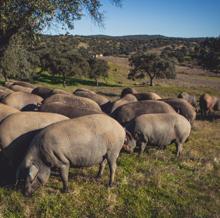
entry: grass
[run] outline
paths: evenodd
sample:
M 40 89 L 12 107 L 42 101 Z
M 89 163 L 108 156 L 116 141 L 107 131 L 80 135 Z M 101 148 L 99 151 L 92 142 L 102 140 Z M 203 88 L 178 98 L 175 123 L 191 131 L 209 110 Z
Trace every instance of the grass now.
M 49 182 L 46 186 L 41 188 L 32 198 L 26 198 L 19 192 L 12 190 L 0 189 L 0 216 L 7 217 L 218 217 L 220 213 L 220 186 L 219 182 L 220 176 L 220 135 L 218 134 L 220 126 L 220 122 L 197 121 L 195 126 L 192 132 L 190 140 L 184 145 L 184 153 L 180 161 L 175 158 L 175 149 L 174 145 L 169 146 L 167 150 L 159 150 L 151 149 L 140 158 L 135 154 L 121 154 L 118 160 L 118 166 L 115 186 L 112 188 L 107 188 L 108 176 L 108 171 L 106 168 L 103 178 L 97 182 L 94 177 L 99 167 L 94 167 L 86 169 L 71 169 L 70 176 L 70 186 L 71 192 L 67 194 L 60 193 L 61 183 L 59 177 L 51 177 Z
M 220 217 L 220 211 L 220 124 L 219 120 L 212 121 L 206 121 L 196 120 L 191 133 L 189 141 L 185 143 L 182 157 L 178 161 L 175 157 L 175 146 L 171 145 L 165 150 L 161 150 L 151 149 L 140 157 L 135 154 L 128 154 L 122 153 L 118 160 L 115 184 L 111 189 L 107 187 L 109 172 L 107 166 L 101 181 L 94 178 L 98 170 L 98 166 L 86 169 L 71 169 L 69 182 L 70 186 L 70 193 L 66 194 L 60 192 L 62 185 L 59 177 L 51 176 L 49 181 L 46 185 L 36 192 L 32 198 L 26 198 L 18 191 L 12 189 L 0 188 L 0 217 L 89 217 L 195 217 L 199 218 L 208 217 Z M 164 97 L 170 96 L 174 96 L 181 91 L 187 91 L 197 95 L 197 96 L 205 91 L 218 95 L 219 90 L 212 87 L 186 87 L 180 86 L 174 81 L 172 84 L 159 82 L 153 87 L 135 85 L 124 77 L 127 70 L 123 65 L 110 62 L 111 67 L 110 78 L 99 87 L 95 87 L 90 80 L 73 80 L 70 86 L 66 87 L 65 90 L 70 91 L 79 86 L 92 89 L 114 98 L 120 93 L 122 87 L 133 86 L 139 91 L 154 91 Z M 49 77 L 43 75 L 38 84 L 47 85 L 54 88 L 63 88 L 60 84 L 51 82 Z

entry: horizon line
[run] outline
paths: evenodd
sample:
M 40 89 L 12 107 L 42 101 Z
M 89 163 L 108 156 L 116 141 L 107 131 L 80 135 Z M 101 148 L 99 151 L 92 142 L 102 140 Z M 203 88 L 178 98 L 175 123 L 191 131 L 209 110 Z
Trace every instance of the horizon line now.
M 101 36 L 116 37 L 120 37 L 137 36 L 155 36 L 169 38 L 175 38 L 192 39 L 196 39 L 213 38 L 218 38 L 220 37 L 220 33 L 218 36 L 194 36 L 190 37 L 180 36 L 170 36 L 159 34 L 137 34 L 119 35 L 103 34 L 90 34 L 92 35 L 77 34 L 67 33 L 69 32 L 65 33 L 56 34 L 52 33 L 41 33 L 42 35 L 57 36 L 65 36 L 63 35 L 72 36 L 81 36 L 85 37 L 96 36 Z

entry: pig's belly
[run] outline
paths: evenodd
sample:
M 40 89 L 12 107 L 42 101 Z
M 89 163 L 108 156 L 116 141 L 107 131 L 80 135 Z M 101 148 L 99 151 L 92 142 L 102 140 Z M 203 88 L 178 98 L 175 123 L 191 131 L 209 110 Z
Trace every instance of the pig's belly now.
M 90 146 L 86 148 L 85 147 L 80 149 L 73 150 L 68 158 L 70 161 L 72 167 L 88 167 L 101 163 L 104 158 L 105 158 L 107 151 L 108 150 L 104 148 L 99 146 Z

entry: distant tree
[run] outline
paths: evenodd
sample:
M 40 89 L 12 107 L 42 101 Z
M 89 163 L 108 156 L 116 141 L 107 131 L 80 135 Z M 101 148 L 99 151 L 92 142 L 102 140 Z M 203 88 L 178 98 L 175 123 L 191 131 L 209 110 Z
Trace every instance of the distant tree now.
M 196 48 L 197 56 L 198 63 L 205 68 L 213 71 L 217 73 L 220 73 L 220 38 L 208 38 L 200 43 L 200 47 L 198 47 Z
M 150 86 L 154 85 L 153 84 L 153 80 L 156 78 L 162 78 L 175 79 L 176 75 L 175 71 L 175 67 L 174 63 L 168 60 L 154 54 L 137 54 L 135 55 L 134 55 L 129 59 L 130 65 L 132 68 L 128 76 L 129 79 L 142 78 L 146 78 L 144 77 L 148 76 L 150 80 Z
M 98 79 L 101 78 L 106 78 L 108 75 L 109 68 L 108 63 L 104 60 L 93 58 L 89 60 L 90 68 L 89 77 L 93 79 L 95 79 L 97 87 L 99 84 Z
M 95 54 L 88 50 L 88 49 L 81 47 L 77 50 L 81 56 L 87 59 L 88 59 L 92 58 Z
M 57 75 L 61 75 L 62 77 L 63 86 L 65 87 L 67 83 L 67 77 L 78 76 L 85 76 L 89 71 L 89 64 L 86 58 L 82 57 L 79 52 L 72 50 L 70 50 L 65 52 L 62 50 L 57 49 L 59 48 L 55 48 L 51 50 L 50 51 L 50 52 L 44 55 L 41 59 L 42 66 L 49 72 L 50 72 L 53 78 L 57 73 Z
M 179 62 L 180 63 L 184 62 L 184 59 L 186 55 L 186 50 L 184 48 L 186 47 L 183 47 L 183 50 L 182 48 L 180 49 L 176 49 L 173 54 L 174 58 L 175 56 Z

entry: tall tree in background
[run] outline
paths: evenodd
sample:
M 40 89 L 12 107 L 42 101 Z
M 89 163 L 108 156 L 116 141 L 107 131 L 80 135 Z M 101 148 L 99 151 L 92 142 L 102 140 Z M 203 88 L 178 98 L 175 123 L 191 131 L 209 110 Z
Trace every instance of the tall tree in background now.
M 100 0 L 37 0 L 1 0 L 0 3 L 0 59 L 4 58 L 4 53 L 7 49 L 9 45 L 12 38 L 17 35 L 22 36 L 23 40 L 25 37 L 25 43 L 29 40 L 34 39 L 37 33 L 41 32 L 44 28 L 49 26 L 55 23 L 60 25 L 61 27 L 66 28 L 73 29 L 75 20 L 79 20 L 81 17 L 87 13 L 97 22 L 101 24 L 103 20 L 103 14 L 101 10 L 102 5 Z M 112 0 L 112 4 L 120 5 L 121 0 Z M 0 62 L 0 67 L 3 74 L 5 73 L 2 65 Z
M 90 69 L 89 76 L 91 78 L 95 79 L 96 83 L 96 86 L 100 85 L 99 84 L 98 79 L 102 77 L 103 78 L 104 78 L 108 77 L 108 73 L 109 69 L 108 63 L 104 60 L 93 58 L 89 60 Z
M 60 75 L 62 78 L 62 82 L 64 87 L 66 86 L 67 82 L 67 77 L 70 76 L 85 76 L 87 72 L 89 72 L 90 68 L 89 64 L 86 58 L 82 56 L 79 52 L 72 50 L 65 51 L 65 49 L 63 50 L 60 48 L 54 48 L 51 50 L 43 56 L 41 58 L 41 66 L 51 74 L 54 81 L 55 75 Z
M 150 86 L 153 86 L 153 80 L 156 78 L 162 78 L 175 79 L 176 76 L 175 67 L 174 63 L 157 55 L 153 54 L 137 54 L 132 56 L 129 60 L 130 65 L 132 68 L 128 76 L 129 79 L 142 78 L 146 78 L 144 77 L 148 76 L 150 80 Z

